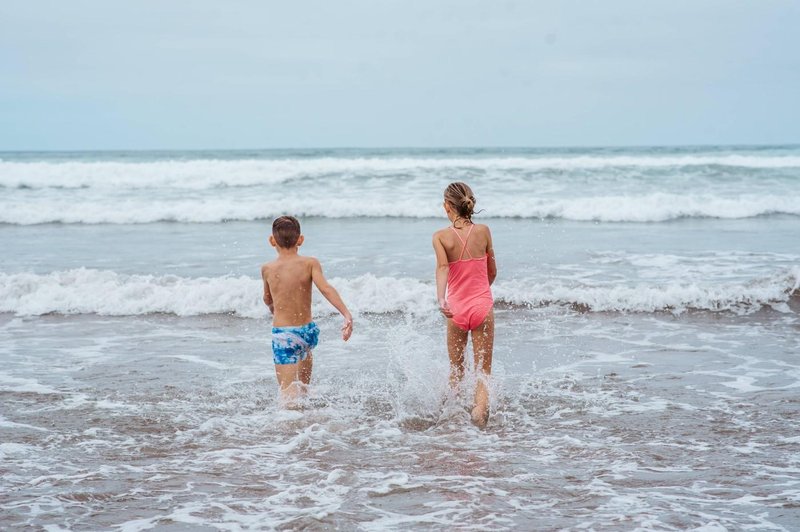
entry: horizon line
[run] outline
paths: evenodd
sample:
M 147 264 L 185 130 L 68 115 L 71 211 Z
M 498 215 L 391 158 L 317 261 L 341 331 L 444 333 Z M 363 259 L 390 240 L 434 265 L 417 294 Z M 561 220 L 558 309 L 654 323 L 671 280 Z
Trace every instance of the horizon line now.
M 332 151 L 363 150 L 417 150 L 421 151 L 444 150 L 539 150 L 594 149 L 635 149 L 658 148 L 758 148 L 773 147 L 777 148 L 800 147 L 800 142 L 783 142 L 779 143 L 741 143 L 719 144 L 706 143 L 690 144 L 618 144 L 596 145 L 503 145 L 471 145 L 427 146 L 325 146 L 303 147 L 256 147 L 234 148 L 207 147 L 203 148 L 104 148 L 95 149 L 89 148 L 67 149 L 0 149 L 0 153 L 56 153 L 119 152 L 196 152 L 219 151 L 239 152 L 248 151 L 321 151 L 328 150 Z

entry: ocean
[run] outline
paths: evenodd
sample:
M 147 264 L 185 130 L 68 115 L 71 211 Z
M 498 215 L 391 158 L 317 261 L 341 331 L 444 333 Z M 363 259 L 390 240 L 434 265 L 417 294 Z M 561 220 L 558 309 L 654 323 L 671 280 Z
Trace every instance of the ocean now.
M 86 530 L 240 530 L 244 529 L 453 530 L 655 529 L 660 530 L 798 530 L 800 522 L 800 146 L 717 147 L 534 149 L 375 149 L 149 152 L 0 152 L 0 529 Z M 431 234 L 446 225 L 441 192 L 455 179 L 472 185 L 477 201 L 477 219 L 493 231 L 498 268 L 491 418 L 484 431 L 469 423 L 469 396 L 448 395 L 444 322 L 436 307 Z M 274 216 L 298 215 L 306 239 L 300 253 L 316 256 L 356 317 L 353 338 L 342 343 L 336 311 L 316 294 L 313 313 L 322 331 L 308 404 L 300 411 L 279 410 L 269 339 L 271 323 L 261 299 L 260 264 L 275 256 L 267 241 Z

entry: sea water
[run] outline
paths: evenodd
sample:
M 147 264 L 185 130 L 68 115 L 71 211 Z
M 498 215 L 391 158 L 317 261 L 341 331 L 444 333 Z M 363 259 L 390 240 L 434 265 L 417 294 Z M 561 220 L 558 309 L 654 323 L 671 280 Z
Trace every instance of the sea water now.
M 163 152 L 1 153 L 0 163 L 0 527 L 66 529 L 430 529 L 685 528 L 790 530 L 800 527 L 800 201 L 800 150 L 799 146 L 592 149 L 320 150 Z M 493 289 L 497 316 L 491 419 L 483 431 L 469 424 L 469 392 L 454 397 L 448 390 L 443 318 L 436 311 L 431 233 L 446 225 L 441 192 L 453 179 L 470 183 L 477 197 L 477 219 L 493 231 L 499 274 Z M 282 213 L 299 216 L 307 239 L 300 252 L 316 256 L 355 315 L 355 333 L 348 344 L 339 339 L 340 318 L 323 298 L 314 296 L 314 314 L 322 329 L 308 404 L 300 411 L 279 410 L 270 348 L 268 312 L 261 301 L 260 264 L 275 256 L 268 244 L 271 220 Z

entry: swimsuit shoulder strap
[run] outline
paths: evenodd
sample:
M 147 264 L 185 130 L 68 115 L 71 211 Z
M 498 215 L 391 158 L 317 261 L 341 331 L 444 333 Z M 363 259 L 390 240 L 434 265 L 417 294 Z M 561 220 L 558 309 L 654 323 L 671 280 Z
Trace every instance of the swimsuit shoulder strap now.
M 458 260 L 462 260 L 465 250 L 468 254 L 470 259 L 474 257 L 467 251 L 467 243 L 469 239 L 471 232 L 474 227 L 474 224 L 469 227 L 466 238 L 462 239 L 455 227 L 451 226 L 451 228 L 454 232 L 459 240 L 462 244 L 462 249 L 460 254 Z

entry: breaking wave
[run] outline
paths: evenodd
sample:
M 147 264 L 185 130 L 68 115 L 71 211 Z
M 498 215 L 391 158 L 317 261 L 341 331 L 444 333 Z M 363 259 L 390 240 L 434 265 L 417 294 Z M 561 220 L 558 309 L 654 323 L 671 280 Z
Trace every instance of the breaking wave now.
M 261 281 L 247 276 L 229 276 L 190 278 L 171 275 L 132 275 L 103 270 L 80 268 L 41 275 L 29 273 L 0 274 L 0 311 L 19 315 L 68 314 L 95 314 L 120 316 L 162 313 L 187 316 L 227 313 L 247 318 L 266 318 L 267 311 L 261 300 Z M 627 285 L 614 283 L 587 285 L 565 280 L 514 279 L 497 283 L 493 289 L 498 304 L 517 307 L 561 306 L 588 312 L 668 312 L 679 313 L 690 310 L 725 311 L 741 314 L 752 313 L 766 306 L 787 312 L 789 299 L 800 296 L 800 266 L 782 273 L 745 282 L 707 283 L 701 282 Z M 402 313 L 420 315 L 436 313 L 433 283 L 411 278 L 378 277 L 368 274 L 353 278 L 341 278 L 331 280 L 352 309 L 359 313 Z M 331 313 L 333 309 L 315 292 L 315 313 Z
M 267 159 L 198 159 L 125 162 L 113 161 L 0 161 L 0 186 L 11 188 L 156 188 L 170 187 L 188 189 L 253 186 L 280 183 L 292 180 L 338 175 L 349 176 L 355 175 L 376 176 L 471 170 L 479 172 L 591 170 L 621 168 L 719 167 L 765 169 L 800 168 L 800 156 L 791 155 L 777 156 L 733 154 L 632 155 L 599 155 L 512 157 L 334 157 Z
M 17 202 L 4 205 L 0 212 L 0 223 L 23 225 L 52 223 L 73 224 L 139 224 L 161 222 L 206 223 L 271 219 L 288 212 L 303 217 L 343 218 L 352 217 L 386 217 L 425 218 L 441 216 L 441 207 L 432 194 L 427 197 L 376 192 L 366 192 L 344 196 L 331 196 L 312 190 L 301 194 L 230 197 L 217 196 L 200 199 L 177 198 L 168 200 L 146 197 L 130 197 L 123 199 L 43 199 L 32 202 Z M 734 197 L 721 197 L 708 194 L 679 194 L 658 192 L 639 195 L 609 195 L 592 197 L 550 198 L 518 196 L 512 201 L 489 198 L 481 202 L 482 217 L 506 218 L 553 219 L 611 222 L 660 222 L 684 218 L 740 219 L 771 215 L 787 215 L 800 216 L 800 203 L 788 195 L 741 195 Z

